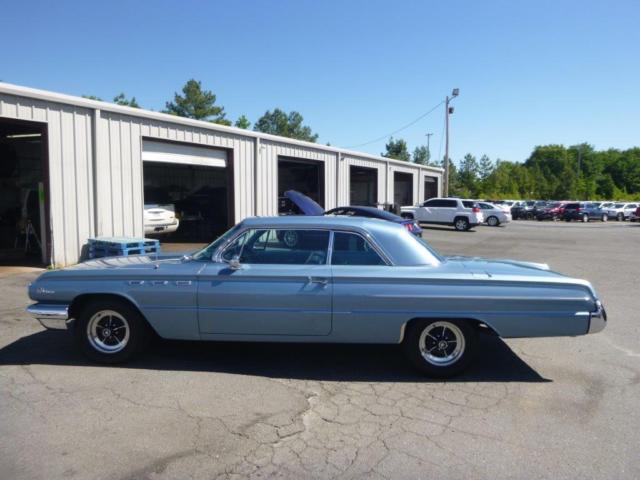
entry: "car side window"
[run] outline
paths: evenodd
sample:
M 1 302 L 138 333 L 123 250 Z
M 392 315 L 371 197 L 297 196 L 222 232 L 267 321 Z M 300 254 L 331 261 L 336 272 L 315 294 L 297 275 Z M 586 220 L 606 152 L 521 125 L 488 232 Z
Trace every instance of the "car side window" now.
M 384 261 L 368 241 L 361 236 L 356 234 L 343 232 L 335 232 L 334 236 L 331 265 L 354 265 L 358 266 L 371 265 L 387 265 Z
M 442 207 L 455 208 L 459 205 L 458 204 L 456 200 L 442 200 L 443 204 L 441 205 Z
M 330 231 L 316 230 L 276 229 L 251 229 L 244 233 L 228 246 L 222 255 L 223 260 L 229 261 L 235 256 L 239 257 L 240 263 L 251 264 L 312 265 L 320 265 L 325 264 L 327 260 Z

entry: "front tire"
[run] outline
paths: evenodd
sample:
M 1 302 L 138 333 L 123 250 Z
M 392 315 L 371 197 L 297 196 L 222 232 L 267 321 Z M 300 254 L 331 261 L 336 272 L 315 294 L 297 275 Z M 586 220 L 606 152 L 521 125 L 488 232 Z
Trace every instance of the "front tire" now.
M 90 303 L 81 311 L 77 318 L 74 335 L 76 343 L 82 352 L 93 361 L 106 364 L 113 364 L 126 362 L 134 355 L 145 347 L 150 337 L 149 327 L 138 311 L 126 302 L 117 300 L 104 300 L 100 299 Z
M 487 224 L 490 226 L 494 227 L 499 226 L 500 222 L 496 216 L 490 216 L 487 220 Z
M 589 222 L 589 216 L 586 214 L 585 213 L 582 217 L 582 222 L 585 223 Z
M 608 216 L 607 214 L 603 214 L 601 218 L 602 222 L 607 222 L 608 220 Z
M 416 321 L 409 325 L 403 344 L 404 352 L 411 363 L 422 373 L 432 377 L 447 378 L 460 374 L 468 367 L 473 357 L 476 345 L 476 332 L 467 321 L 454 319 L 440 320 L 425 320 Z
M 617 216 L 617 221 L 624 221 L 624 214 L 622 213 L 618 213 Z
M 465 231 L 469 230 L 470 226 L 469 220 L 467 218 L 463 217 L 459 217 L 454 220 L 454 226 L 455 230 L 460 231 Z

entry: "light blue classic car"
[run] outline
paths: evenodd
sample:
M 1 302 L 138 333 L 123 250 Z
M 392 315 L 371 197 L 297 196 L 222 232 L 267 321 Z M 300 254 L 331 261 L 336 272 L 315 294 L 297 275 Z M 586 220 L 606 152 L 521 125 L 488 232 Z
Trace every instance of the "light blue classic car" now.
M 36 303 L 27 308 L 46 328 L 72 329 L 79 346 L 91 359 L 108 364 L 125 361 L 142 348 L 153 332 L 167 339 L 230 341 L 382 343 L 401 343 L 410 360 L 422 371 L 433 376 L 449 377 L 468 367 L 475 349 L 478 330 L 507 337 L 576 336 L 600 331 L 606 326 L 606 314 L 591 283 L 550 271 L 544 264 L 462 257 L 442 257 L 420 238 L 416 238 L 400 225 L 381 220 L 356 217 L 290 217 L 252 218 L 241 222 L 204 249 L 190 256 L 156 259 L 145 256 L 117 257 L 88 261 L 68 268 L 43 273 L 29 288 L 29 295 Z

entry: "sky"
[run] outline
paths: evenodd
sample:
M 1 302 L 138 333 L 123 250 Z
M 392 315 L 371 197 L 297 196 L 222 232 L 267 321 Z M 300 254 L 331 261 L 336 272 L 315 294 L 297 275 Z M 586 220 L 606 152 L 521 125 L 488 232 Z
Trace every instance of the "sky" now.
M 322 142 L 376 154 L 383 152 L 388 135 L 434 108 L 455 88 L 461 89 L 451 117 L 451 158 L 457 162 L 467 153 L 524 162 L 535 145 L 589 143 L 600 149 L 640 146 L 640 1 L 398 1 L 179 1 L 85 1 L 5 2 L 2 8 L 0 81 L 75 95 L 95 95 L 108 100 L 121 92 L 135 97 L 143 107 L 160 111 L 189 78 L 200 80 L 205 88 L 212 90 L 232 121 L 244 113 L 252 122 L 273 107 L 300 112 Z M 394 136 L 406 140 L 410 149 L 425 143 L 429 132 L 432 157 L 443 158 L 444 106 Z

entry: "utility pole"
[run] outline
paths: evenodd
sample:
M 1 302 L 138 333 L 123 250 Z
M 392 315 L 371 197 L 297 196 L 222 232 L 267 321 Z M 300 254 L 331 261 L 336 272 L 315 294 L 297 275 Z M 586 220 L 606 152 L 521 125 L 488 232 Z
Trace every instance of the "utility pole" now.
M 446 96 L 445 103 L 445 146 L 444 169 L 444 189 L 443 196 L 448 198 L 449 194 L 449 126 L 449 117 L 454 111 L 453 107 L 449 106 L 450 101 L 459 95 L 459 88 L 454 88 L 452 92 L 451 97 Z
M 430 137 L 434 134 L 432 133 L 428 133 L 426 134 L 427 140 L 427 150 L 428 160 L 426 161 L 430 162 L 430 157 L 431 159 L 430 152 Z

